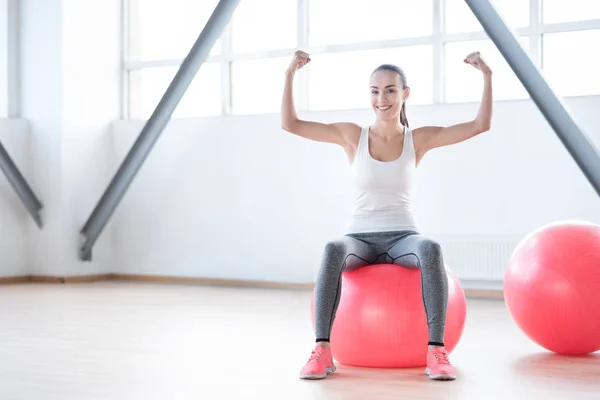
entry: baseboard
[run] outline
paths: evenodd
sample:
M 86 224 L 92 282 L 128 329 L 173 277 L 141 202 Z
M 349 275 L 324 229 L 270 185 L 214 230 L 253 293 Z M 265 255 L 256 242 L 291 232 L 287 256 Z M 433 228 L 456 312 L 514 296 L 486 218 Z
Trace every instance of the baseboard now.
M 28 276 L 14 276 L 12 277 L 0 277 L 0 285 L 5 284 L 17 284 L 24 283 L 30 281 L 30 277 Z
M 472 298 L 484 298 L 503 299 L 503 282 L 501 281 L 464 279 L 461 279 L 460 281 L 466 296 Z
M 110 280 L 115 281 L 125 281 L 172 284 L 187 284 L 209 286 L 240 287 L 280 289 L 289 290 L 314 290 L 315 283 L 289 283 L 262 281 L 207 278 L 133 274 L 98 274 L 95 275 L 70 276 L 66 277 L 42 275 L 36 275 L 0 278 L 0 284 L 10 284 L 31 282 L 40 283 L 86 283 L 106 281 Z M 500 289 L 486 289 L 464 288 L 465 296 L 472 298 L 503 299 L 503 291 Z
M 491 290 L 485 289 L 487 290 L 473 289 L 464 289 L 465 296 L 469 298 L 493 299 L 504 300 L 503 290 Z
M 58 276 L 38 275 L 29 275 L 29 281 L 39 283 L 88 283 L 92 282 L 105 281 L 111 279 L 111 274 L 98 274 L 96 275 L 90 275 L 72 276 L 62 277 Z
M 199 277 L 184 277 L 168 276 L 150 275 L 128 274 L 112 274 L 111 279 L 115 280 L 126 281 L 166 283 L 189 284 L 196 284 L 210 286 L 246 287 L 259 288 L 267 288 L 303 290 L 311 290 L 315 287 L 313 283 L 285 283 L 265 281 L 236 280 L 232 279 L 203 278 Z

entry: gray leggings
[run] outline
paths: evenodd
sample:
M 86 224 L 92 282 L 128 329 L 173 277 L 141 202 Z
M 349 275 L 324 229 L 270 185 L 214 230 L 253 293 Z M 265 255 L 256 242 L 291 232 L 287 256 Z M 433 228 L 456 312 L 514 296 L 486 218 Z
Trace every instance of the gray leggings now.
M 385 263 L 401 265 L 408 268 L 417 268 L 421 269 L 422 291 L 429 332 L 429 344 L 443 346 L 448 292 L 447 280 L 440 244 L 414 231 L 397 231 L 393 232 L 358 233 L 348 234 L 339 239 L 326 244 L 317 280 L 315 294 L 315 321 L 317 342 L 328 342 L 333 324 L 341 293 L 342 271 L 350 271 L 364 266 Z

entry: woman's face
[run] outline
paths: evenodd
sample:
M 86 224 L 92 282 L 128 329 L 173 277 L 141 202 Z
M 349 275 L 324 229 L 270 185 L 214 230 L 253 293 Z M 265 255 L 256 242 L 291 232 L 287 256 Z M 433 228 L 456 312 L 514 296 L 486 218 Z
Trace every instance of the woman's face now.
M 371 99 L 371 105 L 378 119 L 387 120 L 398 119 L 399 117 L 402 105 L 408 96 L 409 89 L 404 89 L 399 75 L 392 71 L 382 70 L 372 74 L 370 81 Z

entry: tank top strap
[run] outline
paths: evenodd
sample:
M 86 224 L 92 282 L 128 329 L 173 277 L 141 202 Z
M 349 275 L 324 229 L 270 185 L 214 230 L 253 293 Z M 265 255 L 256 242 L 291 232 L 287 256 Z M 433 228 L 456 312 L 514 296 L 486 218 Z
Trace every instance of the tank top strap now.
M 412 129 L 408 128 L 410 127 L 405 127 L 405 136 L 404 145 L 405 147 L 404 152 L 412 157 L 416 156 L 415 155 L 415 151 L 413 134 Z
M 368 149 L 368 142 L 369 138 L 368 136 L 369 132 L 369 128 L 368 126 L 366 127 L 361 127 L 361 132 L 360 134 L 358 147 L 357 154 L 360 154 L 362 157 Z

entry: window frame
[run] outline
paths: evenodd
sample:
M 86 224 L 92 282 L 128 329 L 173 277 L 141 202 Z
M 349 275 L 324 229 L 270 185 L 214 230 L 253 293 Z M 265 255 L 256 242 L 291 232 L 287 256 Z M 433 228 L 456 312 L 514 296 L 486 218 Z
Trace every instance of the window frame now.
M 9 62 L 8 53 L 9 55 L 8 23 L 9 19 L 8 14 L 8 0 L 0 0 L 0 118 L 7 118 L 9 105 L 8 97 L 9 89 L 8 87 L 9 83 Z
M 0 0 L 0 88 L 7 88 L 0 93 L 0 118 L 20 118 L 19 79 L 19 32 L 18 28 L 19 8 L 19 0 Z
M 287 56 L 291 57 L 295 49 L 302 49 L 312 54 L 319 54 L 350 51 L 379 49 L 389 47 L 398 47 L 428 44 L 433 46 L 433 100 L 432 105 L 449 104 L 446 100 L 445 63 L 444 47 L 446 43 L 490 39 L 484 31 L 452 34 L 444 34 L 445 0 L 428 0 L 433 2 L 433 13 L 431 22 L 433 26 L 433 34 L 428 36 L 347 44 L 343 43 L 325 46 L 308 46 L 308 12 L 309 2 L 319 0 L 297 0 L 297 41 L 298 47 L 294 48 L 236 54 L 231 51 L 231 25 L 226 27 L 221 38 L 221 54 L 208 57 L 207 61 L 221 63 L 222 115 L 244 115 L 238 113 L 232 114 L 232 63 L 243 60 Z M 547 24 L 542 23 L 542 10 L 543 0 L 528 0 L 530 9 L 529 26 L 512 30 L 516 35 L 529 37 L 530 43 L 528 54 L 538 67 L 542 68 L 542 38 L 544 34 L 596 29 L 600 29 L 600 19 Z M 122 0 L 123 17 L 122 108 L 123 118 L 129 118 L 129 85 L 128 76 L 130 71 L 139 69 L 166 66 L 180 65 L 183 59 L 168 59 L 152 61 L 137 61 L 128 59 L 129 13 L 130 3 L 138 0 Z M 296 104 L 298 111 L 308 111 L 308 75 L 298 74 L 298 89 L 296 93 Z

